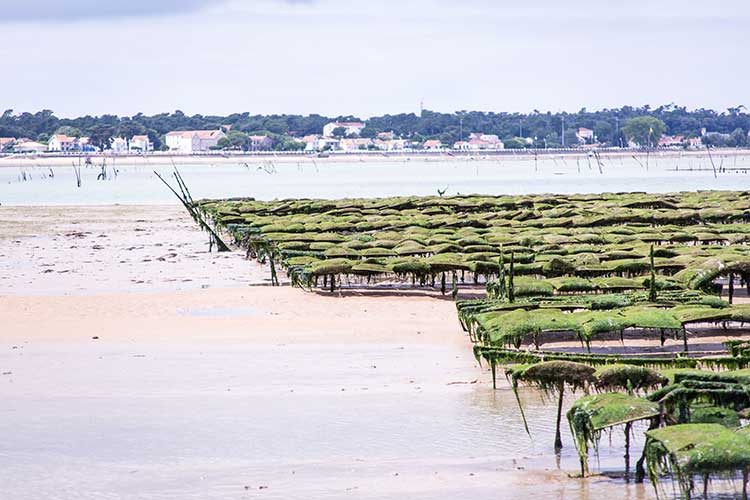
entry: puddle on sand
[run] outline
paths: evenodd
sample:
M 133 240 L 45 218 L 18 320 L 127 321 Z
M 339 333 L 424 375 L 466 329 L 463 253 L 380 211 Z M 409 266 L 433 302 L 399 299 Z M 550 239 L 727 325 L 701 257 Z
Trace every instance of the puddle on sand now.
M 237 317 L 256 316 L 262 313 L 256 308 L 248 306 L 244 307 L 219 307 L 205 308 L 183 309 L 178 309 L 178 314 L 182 316 L 199 317 Z

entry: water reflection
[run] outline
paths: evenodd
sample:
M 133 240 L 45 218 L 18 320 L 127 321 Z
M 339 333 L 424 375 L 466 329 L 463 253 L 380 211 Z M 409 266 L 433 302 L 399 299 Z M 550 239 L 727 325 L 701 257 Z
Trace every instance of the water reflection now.
M 277 346 L 262 348 L 239 344 L 230 348 L 203 344 L 190 347 L 139 346 L 137 358 L 128 349 L 86 352 L 37 346 L 28 351 L 16 373 L 40 373 L 39 377 L 20 377 L 6 393 L 0 416 L 0 433 L 5 436 L 0 462 L 0 482 L 9 498 L 71 498 L 101 498 L 120 491 L 123 497 L 157 500 L 170 490 L 181 498 L 228 499 L 262 492 L 263 498 L 396 498 L 425 499 L 528 498 L 601 498 L 606 494 L 642 499 L 648 489 L 611 479 L 570 480 L 567 473 L 578 470 L 575 450 L 567 429 L 559 471 L 552 451 L 555 405 L 543 405 L 533 391 L 521 391 L 533 437 L 525 434 L 513 393 L 506 387 L 493 392 L 486 373 L 476 368 L 470 354 L 450 346 Z M 601 446 L 601 469 L 623 467 L 617 432 L 611 449 Z M 77 366 L 72 372 L 52 370 L 46 364 L 52 356 L 60 366 Z
M 500 194 L 555 193 L 585 193 L 631 191 L 661 192 L 704 189 L 750 189 L 750 176 L 741 170 L 724 171 L 716 179 L 711 169 L 698 170 L 708 160 L 699 156 L 683 157 L 673 156 L 661 158 L 648 169 L 631 157 L 604 158 L 605 166 L 602 173 L 573 158 L 540 158 L 536 167 L 533 158 L 507 157 L 468 161 L 464 159 L 433 161 L 418 158 L 411 161 L 388 159 L 379 160 L 323 162 L 305 158 L 294 161 L 277 161 L 274 174 L 238 163 L 207 165 L 185 165 L 180 169 L 195 198 L 249 196 L 265 199 L 292 197 L 317 197 L 330 198 L 405 195 L 435 195 L 438 189 L 447 188 L 447 195 L 474 193 Z M 117 161 L 118 177 L 97 182 L 98 168 L 82 169 L 82 187 L 78 189 L 73 168 L 65 164 L 55 168 L 55 178 L 46 177 L 49 167 L 36 165 L 31 161 L 23 162 L 20 167 L 0 167 L 0 202 L 7 204 L 152 204 L 175 203 L 173 196 L 154 176 L 153 170 L 169 177 L 173 168 L 170 162 L 156 159 L 144 160 L 121 159 Z M 750 167 L 750 160 L 743 156 L 736 160 L 737 165 Z M 19 180 L 21 171 L 30 173 L 31 180 L 24 182 Z

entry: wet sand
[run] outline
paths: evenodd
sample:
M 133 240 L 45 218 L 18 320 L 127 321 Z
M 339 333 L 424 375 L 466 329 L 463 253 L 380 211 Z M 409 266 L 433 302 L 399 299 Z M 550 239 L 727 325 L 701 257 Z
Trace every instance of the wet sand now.
M 170 291 L 209 287 L 222 287 L 265 283 L 270 274 L 256 266 L 249 266 L 241 252 L 223 253 L 209 253 L 207 234 L 198 230 L 182 208 L 175 206 L 109 206 L 34 207 L 0 207 L 0 294 L 54 294 L 63 295 L 111 292 Z
M 532 391 L 522 394 L 533 438 L 524 433 L 515 399 L 506 384 L 493 392 L 488 371 L 478 366 L 457 321 L 453 303 L 430 293 L 329 294 L 266 286 L 269 272 L 238 253 L 208 254 L 206 238 L 177 207 L 0 208 L 0 324 L 4 325 L 0 339 L 0 435 L 0 484 L 5 498 L 273 499 L 348 498 L 472 498 L 652 498 L 652 488 L 604 478 L 570 479 L 578 466 L 573 443 L 567 434 L 559 470 L 552 452 L 554 408 Z M 617 435 L 612 450 L 602 442 L 602 470 L 614 470 L 622 466 Z

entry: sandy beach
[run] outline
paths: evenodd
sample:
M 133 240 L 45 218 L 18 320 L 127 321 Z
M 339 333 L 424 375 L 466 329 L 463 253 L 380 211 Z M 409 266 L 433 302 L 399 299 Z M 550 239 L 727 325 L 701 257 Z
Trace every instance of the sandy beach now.
M 287 287 L 266 287 L 268 272 L 239 253 L 209 254 L 206 238 L 177 207 L 110 207 L 0 208 L 0 262 L 3 279 L 0 283 L 0 386 L 4 402 L 0 414 L 0 431 L 6 438 L 0 454 L 0 483 L 7 498 L 351 498 L 513 498 L 538 496 L 583 499 L 615 493 L 633 498 L 650 498 L 651 488 L 603 478 L 584 481 L 568 478 L 578 462 L 569 436 L 559 469 L 550 451 L 552 407 L 541 405 L 535 392 L 523 393 L 533 437 L 524 434 L 516 404 L 507 386 L 492 392 L 488 370 L 479 367 L 457 322 L 453 303 L 430 293 L 307 293 Z M 619 464 L 619 457 L 604 452 L 602 463 Z

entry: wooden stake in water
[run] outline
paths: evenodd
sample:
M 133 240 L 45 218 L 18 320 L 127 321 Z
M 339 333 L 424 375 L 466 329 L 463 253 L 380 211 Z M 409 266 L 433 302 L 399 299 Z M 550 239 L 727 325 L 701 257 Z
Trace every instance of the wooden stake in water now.
M 223 242 L 219 236 L 202 217 L 195 208 L 187 188 L 178 172 L 175 172 L 175 176 L 178 180 L 178 186 L 184 192 L 182 197 L 158 172 L 154 171 L 153 172 L 170 190 L 180 201 L 191 216 L 198 225 L 209 233 L 216 243 L 218 252 L 231 251 L 229 247 Z

